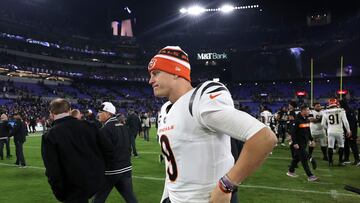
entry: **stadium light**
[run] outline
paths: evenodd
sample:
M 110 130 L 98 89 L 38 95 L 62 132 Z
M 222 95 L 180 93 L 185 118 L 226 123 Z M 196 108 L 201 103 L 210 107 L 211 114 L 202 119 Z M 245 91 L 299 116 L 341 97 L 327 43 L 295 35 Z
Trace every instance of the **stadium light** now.
M 224 5 L 220 8 L 221 12 L 225 13 L 229 13 L 233 11 L 235 8 L 231 5 L 225 4 L 227 5 Z
M 218 8 L 205 8 L 201 6 L 197 5 L 194 5 L 190 7 L 186 8 L 184 8 L 184 7 L 179 10 L 181 14 L 189 14 L 195 16 L 197 16 L 205 12 L 218 12 L 229 13 L 234 11 L 235 10 L 245 10 L 250 9 L 259 8 L 259 5 L 255 5 L 237 6 L 235 8 L 235 6 L 228 4 L 224 4 L 222 7 Z M 258 11 L 262 11 L 261 9 Z
M 188 10 L 186 8 L 182 8 L 179 10 L 181 14 L 182 12 L 183 14 L 187 13 Z
M 189 7 L 187 11 L 190 15 L 198 16 L 199 15 L 203 13 L 204 11 L 205 13 L 205 9 L 202 7 L 196 5 L 196 6 Z

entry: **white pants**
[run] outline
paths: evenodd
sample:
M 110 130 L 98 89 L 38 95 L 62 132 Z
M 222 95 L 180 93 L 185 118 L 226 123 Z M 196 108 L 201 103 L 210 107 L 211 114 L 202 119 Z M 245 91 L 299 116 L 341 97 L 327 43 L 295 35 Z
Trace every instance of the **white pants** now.
M 344 134 L 342 133 L 328 133 L 328 148 L 334 148 L 335 143 L 335 139 L 336 140 L 339 147 L 342 148 L 344 147 Z
M 326 147 L 327 145 L 327 139 L 325 133 L 320 133 L 316 134 L 313 134 L 312 136 L 315 142 L 321 143 L 320 144 L 321 147 Z

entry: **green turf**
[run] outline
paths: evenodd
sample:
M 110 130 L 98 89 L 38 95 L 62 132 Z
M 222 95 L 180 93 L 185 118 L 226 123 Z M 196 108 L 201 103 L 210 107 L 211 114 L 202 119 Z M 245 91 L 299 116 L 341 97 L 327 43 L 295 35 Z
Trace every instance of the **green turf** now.
M 290 158 L 288 147 L 282 147 L 278 146 L 270 157 L 260 169 L 243 183 L 239 191 L 239 199 L 243 202 L 264 202 L 271 203 L 279 202 L 302 203 L 309 202 L 324 203 L 332 202 L 351 203 L 360 202 L 360 195 L 343 190 L 344 184 L 349 184 L 360 188 L 360 167 L 350 166 L 328 168 L 326 162 L 320 160 L 320 150 L 317 148 L 314 156 L 318 158 L 319 168 L 314 173 L 320 177 L 320 181 L 313 183 L 307 182 L 305 173 L 301 167 L 296 172 L 301 176 L 297 178 L 290 178 L 286 176 L 287 166 L 290 162 Z M 41 137 L 30 136 L 24 145 L 24 149 L 26 161 L 29 166 L 28 168 L 21 169 L 14 166 L 15 157 L 10 160 L 6 160 L 0 161 L 0 203 L 25 203 L 30 202 L 37 203 L 56 202 L 45 176 L 40 151 L 40 143 Z M 133 159 L 133 182 L 136 195 L 140 203 L 158 203 L 163 190 L 164 166 L 158 162 L 158 157 L 159 147 L 156 142 L 154 129 L 152 129 L 150 142 L 146 142 L 140 138 L 137 139 L 137 148 L 139 152 L 139 158 Z M 124 202 L 116 190 L 112 190 L 107 202 Z M 12 154 L 14 155 L 14 147 L 12 144 Z

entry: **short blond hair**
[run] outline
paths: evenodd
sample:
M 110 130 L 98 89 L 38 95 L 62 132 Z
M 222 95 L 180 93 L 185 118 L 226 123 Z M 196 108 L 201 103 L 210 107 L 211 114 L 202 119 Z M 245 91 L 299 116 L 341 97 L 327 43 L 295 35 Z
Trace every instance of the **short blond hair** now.
M 49 109 L 50 112 L 56 115 L 68 112 L 70 111 L 70 104 L 67 100 L 60 98 L 56 98 L 58 99 L 55 99 L 50 102 Z

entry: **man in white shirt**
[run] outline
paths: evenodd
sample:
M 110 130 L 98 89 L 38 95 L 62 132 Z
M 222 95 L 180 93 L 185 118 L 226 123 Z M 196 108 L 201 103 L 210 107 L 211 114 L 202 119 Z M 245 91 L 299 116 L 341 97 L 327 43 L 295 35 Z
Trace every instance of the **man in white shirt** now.
M 333 158 L 332 160 L 334 144 L 335 144 L 335 140 L 336 140 L 339 146 L 339 166 L 343 166 L 346 164 L 344 164 L 342 159 L 344 146 L 344 132 L 343 127 L 345 127 L 347 135 L 347 136 L 351 136 L 350 126 L 346 117 L 346 113 L 343 109 L 338 107 L 338 103 L 337 99 L 329 99 L 329 107 L 328 109 L 324 111 L 321 124 L 327 131 L 328 137 L 328 152 L 329 166 L 333 166 Z
M 309 154 L 310 158 L 312 156 L 312 152 L 315 146 L 316 141 L 320 144 L 322 153 L 323 153 L 323 160 L 328 161 L 327 152 L 327 141 L 326 134 L 325 130 L 321 124 L 323 113 L 320 103 L 316 102 L 315 104 L 314 102 L 314 108 L 310 113 L 309 120 L 311 121 L 310 125 L 311 135 L 312 136 L 314 141 L 313 142 L 311 146 L 309 144 Z
M 178 46 L 169 46 L 160 50 L 152 59 L 147 67 L 151 77 L 149 83 L 153 88 L 155 97 L 166 97 L 169 101 L 162 106 L 159 118 L 158 134 L 160 138 L 160 144 L 166 160 L 166 177 L 163 195 L 161 199 L 161 203 L 169 202 L 174 203 L 230 203 L 231 194 L 241 182 L 259 167 L 273 148 L 277 140 L 271 130 L 259 121 L 244 112 L 235 109 L 230 93 L 224 85 L 218 82 L 208 81 L 199 85 L 195 88 L 191 87 L 189 56 Z M 235 165 L 233 157 L 231 153 L 230 136 L 246 142 L 245 143 L 239 158 Z
M 273 117 L 273 115 L 270 111 L 266 105 L 265 107 L 264 105 L 263 110 L 260 114 L 260 118 L 261 122 L 265 124 L 266 126 L 270 127 L 271 122 Z

